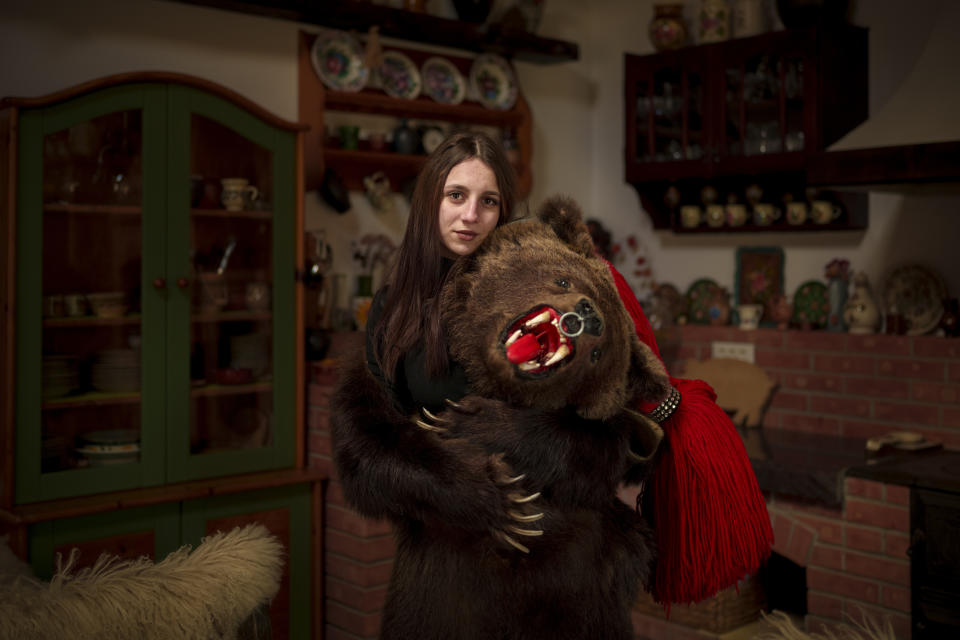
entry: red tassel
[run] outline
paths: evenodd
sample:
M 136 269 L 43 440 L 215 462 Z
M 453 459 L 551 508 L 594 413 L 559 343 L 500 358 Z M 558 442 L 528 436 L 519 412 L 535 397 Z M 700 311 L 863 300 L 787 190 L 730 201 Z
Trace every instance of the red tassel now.
M 648 482 L 644 497 L 645 513 L 651 514 L 658 547 L 652 596 L 669 610 L 670 603 L 693 603 L 711 596 L 757 570 L 770 554 L 773 534 L 765 503 L 742 442 L 730 418 L 715 402 L 716 394 L 705 382 L 670 378 L 673 384 L 681 393 L 680 407 L 661 425 L 665 434 L 657 464 Z M 631 289 L 622 276 L 610 264 L 610 269 L 624 305 L 633 319 L 638 337 L 660 357 L 653 331 Z M 650 412 L 656 405 L 639 407 L 641 411 Z

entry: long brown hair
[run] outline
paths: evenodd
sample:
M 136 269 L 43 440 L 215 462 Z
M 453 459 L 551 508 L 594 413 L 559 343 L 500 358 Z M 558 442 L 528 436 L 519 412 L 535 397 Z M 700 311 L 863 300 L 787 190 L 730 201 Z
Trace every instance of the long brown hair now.
M 477 158 L 489 167 L 495 176 L 500 194 L 500 211 L 497 227 L 512 219 L 516 202 L 516 175 L 500 144 L 482 132 L 458 132 L 447 137 L 427 159 L 414 187 L 408 222 L 393 268 L 386 281 L 389 287 L 380 320 L 373 332 L 374 352 L 381 369 L 389 380 L 394 380 L 397 364 L 405 352 L 423 340 L 428 375 L 437 376 L 447 372 L 448 362 L 445 338 L 440 320 L 439 293 L 447 273 L 442 256 L 442 242 L 439 229 L 439 211 L 443 195 L 443 187 L 452 168 L 466 160 Z

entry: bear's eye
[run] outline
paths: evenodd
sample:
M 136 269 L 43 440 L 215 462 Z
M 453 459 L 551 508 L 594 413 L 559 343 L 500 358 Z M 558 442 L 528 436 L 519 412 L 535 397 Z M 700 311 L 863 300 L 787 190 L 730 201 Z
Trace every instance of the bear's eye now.
M 592 350 L 590 358 L 592 362 L 596 362 L 600 359 L 601 355 L 601 349 L 598 347 Z
M 569 289 L 570 287 L 570 283 L 567 279 L 563 278 L 558 278 L 555 282 L 557 285 L 565 289 Z

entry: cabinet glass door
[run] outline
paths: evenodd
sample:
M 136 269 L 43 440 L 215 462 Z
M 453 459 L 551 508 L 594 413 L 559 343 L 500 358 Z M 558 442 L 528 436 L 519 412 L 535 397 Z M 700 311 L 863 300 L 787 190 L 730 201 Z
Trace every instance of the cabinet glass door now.
M 144 341 L 163 337 L 159 325 L 142 322 L 152 303 L 143 300 L 142 266 L 160 258 L 159 251 L 145 246 L 147 211 L 163 199 L 145 179 L 145 165 L 155 162 L 163 143 L 150 128 L 162 114 L 146 106 L 150 101 L 150 89 L 130 87 L 98 93 L 44 109 L 23 112 L 20 145 L 21 186 L 18 237 L 18 309 L 21 331 L 18 341 L 18 423 L 22 458 L 19 462 L 18 502 L 137 486 L 159 482 L 157 425 L 145 417 L 163 410 L 142 391 L 151 381 L 162 382 L 148 373 L 152 357 L 145 357 Z
M 805 145 L 804 124 L 804 109 L 803 62 L 802 57 L 765 53 L 748 57 L 741 65 L 729 66 L 724 71 L 725 89 L 724 122 L 726 154 L 736 156 L 752 156 L 788 152 L 802 151 Z
M 289 250 L 293 236 L 293 169 L 290 165 L 292 137 L 217 98 L 182 87 L 171 88 L 172 123 L 176 134 L 170 167 L 171 187 L 169 277 L 178 284 L 169 309 L 171 357 L 168 383 L 173 405 L 186 407 L 184 414 L 172 413 L 168 431 L 170 479 L 184 479 L 292 465 L 293 378 L 293 258 Z M 182 393 L 187 402 L 175 400 Z

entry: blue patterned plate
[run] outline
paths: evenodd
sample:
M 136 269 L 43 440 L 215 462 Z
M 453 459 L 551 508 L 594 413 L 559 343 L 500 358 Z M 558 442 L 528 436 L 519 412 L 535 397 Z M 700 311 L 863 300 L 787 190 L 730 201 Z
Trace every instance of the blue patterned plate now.
M 449 60 L 439 57 L 431 57 L 424 62 L 421 68 L 421 73 L 424 93 L 438 102 L 448 104 L 459 104 L 464 99 L 466 92 L 466 83 L 461 73 Z
M 470 72 L 470 80 L 473 93 L 481 104 L 488 108 L 500 110 L 510 110 L 516 102 L 518 91 L 517 81 L 511 68 L 506 60 L 500 56 L 493 54 L 482 54 L 475 59 Z
M 414 63 L 404 54 L 398 51 L 384 51 L 381 62 L 376 71 L 377 77 L 382 88 L 389 96 L 397 98 L 414 99 L 421 93 L 421 78 L 420 73 Z
M 331 89 L 354 92 L 359 91 L 365 86 L 369 72 L 363 61 L 362 52 L 358 41 L 343 31 L 327 30 L 318 35 L 311 49 L 311 62 L 315 71 L 325 86 Z

